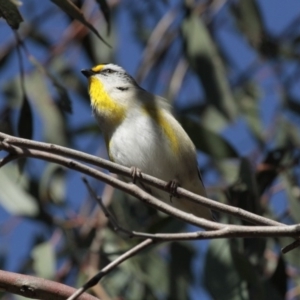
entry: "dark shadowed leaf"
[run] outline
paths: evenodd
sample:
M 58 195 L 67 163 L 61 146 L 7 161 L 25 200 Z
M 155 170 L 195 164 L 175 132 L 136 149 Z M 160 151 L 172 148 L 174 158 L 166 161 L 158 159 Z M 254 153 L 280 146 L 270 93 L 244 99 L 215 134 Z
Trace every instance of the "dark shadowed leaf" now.
M 262 40 L 263 30 L 263 25 L 261 15 L 258 7 L 255 0 L 244 0 L 235 2 L 231 5 L 231 9 L 236 19 L 238 28 L 245 34 L 249 41 L 251 45 L 258 49 Z
M 284 187 L 285 191 L 286 191 L 289 204 L 290 215 L 296 223 L 300 223 L 300 189 L 298 185 L 297 179 L 293 176 L 292 172 L 286 172 L 279 175 L 282 180 Z
M 26 94 L 24 94 L 23 97 L 22 108 L 21 106 L 20 114 L 18 122 L 18 133 L 20 137 L 28 139 L 32 139 L 33 131 L 33 117 L 30 104 L 28 98 Z
M 228 190 L 229 194 L 229 200 L 232 205 L 239 207 L 246 210 L 257 214 L 261 214 L 261 209 L 258 194 L 258 188 L 255 177 L 254 170 L 250 162 L 247 158 L 242 158 L 241 160 L 239 172 L 237 180 Z
M 17 7 L 12 1 L 6 0 L 0 0 L 0 17 L 3 17 L 12 29 L 18 29 L 20 24 L 23 20 L 23 19 Z
M 279 173 L 279 169 L 278 168 L 280 165 L 285 156 L 288 153 L 288 149 L 284 148 L 278 148 L 267 153 L 267 154 L 264 160 L 260 164 L 258 167 L 256 174 L 256 181 L 258 185 L 259 195 L 262 195 L 265 190 L 271 185 Z
M 286 268 L 287 266 L 281 254 L 278 259 L 277 266 L 274 272 L 270 278 L 269 279 L 270 284 L 272 285 L 274 289 L 278 292 L 282 300 L 283 299 L 284 299 L 286 295 L 287 290 L 288 278 Z
M 205 262 L 204 271 L 204 284 L 207 289 L 211 295 L 213 299 L 231 300 L 250 299 L 249 293 L 246 280 L 242 277 L 240 273 L 236 268 L 234 260 L 230 247 L 229 241 L 224 239 L 219 239 L 213 240 L 210 243 Z
M 40 45 L 48 49 L 51 47 L 51 43 L 47 36 L 40 31 L 39 32 L 39 28 L 35 27 L 33 27 L 30 29 L 30 33 L 28 37 L 33 41 L 39 45 Z
M 298 115 L 300 115 L 300 101 L 297 99 L 290 96 L 286 96 L 288 97 L 285 97 L 285 103 L 286 107 L 294 113 Z
M 185 117 L 180 117 L 179 120 L 182 125 L 194 143 L 197 149 L 215 158 L 223 159 L 224 158 L 229 158 L 238 157 L 238 153 L 235 150 L 223 137 L 216 133 L 205 127 L 200 123 Z
M 221 59 L 217 51 L 217 49 L 204 23 L 196 12 L 188 12 L 182 24 L 182 34 L 185 46 L 185 55 L 191 67 L 198 76 L 202 84 L 208 104 L 212 104 L 229 119 L 233 119 L 237 115 L 236 105 L 230 89 L 224 67 Z
M 235 269 L 236 269 L 239 275 L 239 277 L 247 283 L 247 287 L 249 294 L 250 299 L 255 299 L 259 300 L 259 299 L 263 300 L 266 299 L 266 296 L 263 285 L 263 282 L 254 266 L 251 264 L 248 257 L 238 251 L 231 245 L 231 255 Z M 254 239 L 252 242 L 255 243 Z
M 73 18 L 77 20 L 83 24 L 87 27 L 94 33 L 99 37 L 99 39 L 109 47 L 111 46 L 101 37 L 99 33 L 92 24 L 87 21 L 84 16 L 83 13 L 72 1 L 68 0 L 50 0 L 54 3 Z
M 187 244 L 176 243 L 172 243 L 170 249 L 171 259 L 169 267 L 169 295 L 168 300 L 179 300 L 189 299 L 188 295 L 188 291 L 190 284 L 193 280 L 192 273 L 192 266 L 191 264 L 194 254 L 191 248 L 188 248 Z

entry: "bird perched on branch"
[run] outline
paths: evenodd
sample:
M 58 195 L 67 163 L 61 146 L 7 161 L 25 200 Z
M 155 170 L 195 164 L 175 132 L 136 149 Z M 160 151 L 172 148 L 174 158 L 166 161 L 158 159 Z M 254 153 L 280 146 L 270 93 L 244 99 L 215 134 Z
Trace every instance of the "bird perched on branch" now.
M 89 69 L 81 70 L 88 79 L 88 90 L 94 115 L 95 116 L 104 135 L 109 157 L 114 162 L 129 167 L 133 167 L 155 177 L 170 182 L 169 186 L 176 186 L 177 183 L 184 188 L 202 196 L 206 196 L 206 194 L 197 165 L 197 160 L 195 147 L 187 134 L 172 114 L 170 106 L 165 99 L 152 94 L 141 88 L 131 76 L 122 67 L 112 64 L 101 64 Z M 149 192 L 161 200 L 181 210 L 212 221 L 211 211 L 207 208 L 183 198 L 173 197 L 171 201 L 169 194 L 153 187 L 143 185 Z

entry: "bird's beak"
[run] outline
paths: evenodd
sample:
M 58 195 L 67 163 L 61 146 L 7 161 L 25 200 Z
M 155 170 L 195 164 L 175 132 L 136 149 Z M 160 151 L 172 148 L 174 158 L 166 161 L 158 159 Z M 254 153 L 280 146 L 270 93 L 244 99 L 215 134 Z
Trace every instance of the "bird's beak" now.
M 85 69 L 81 70 L 82 74 L 86 77 L 88 78 L 95 74 L 95 72 L 90 69 Z

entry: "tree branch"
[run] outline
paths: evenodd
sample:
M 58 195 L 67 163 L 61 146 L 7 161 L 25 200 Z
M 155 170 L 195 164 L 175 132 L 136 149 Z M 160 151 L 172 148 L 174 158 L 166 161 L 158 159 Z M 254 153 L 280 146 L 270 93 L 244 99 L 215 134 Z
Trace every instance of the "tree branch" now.
M 10 272 L 0 270 L 0 289 L 3 291 L 23 296 L 23 297 L 35 299 L 52 300 L 54 299 L 59 300 L 64 300 L 71 295 L 77 290 L 73 288 L 60 283 L 32 276 L 26 275 Z M 79 300 L 95 300 L 99 299 L 89 294 L 85 294 L 80 296 Z
M 132 178 L 131 169 L 98 157 L 84 153 L 79 151 L 56 145 L 33 141 L 12 136 L 0 132 L 0 142 L 2 139 L 2 144 L 0 145 L 0 149 L 10 152 L 9 145 L 19 146 L 24 149 L 40 150 L 40 151 L 52 154 L 56 154 L 65 157 L 71 158 L 106 169 L 113 173 L 131 178 Z M 280 226 L 284 226 L 284 224 L 249 212 L 242 209 L 224 204 L 193 193 L 178 186 L 177 191 L 178 196 L 180 196 L 207 207 L 214 210 L 229 214 L 255 224 L 259 225 Z M 137 178 L 141 181 L 162 190 L 166 190 L 166 182 L 146 174 L 142 173 L 141 178 Z M 33 155 L 26 155 L 25 150 L 22 152 L 19 151 L 20 155 L 34 157 Z M 71 166 L 65 166 L 69 168 Z M 101 178 L 96 178 L 101 180 Z M 41 159 L 45 158 L 40 157 Z
M 137 186 L 130 183 L 126 183 L 76 161 L 67 158 L 74 158 L 93 165 L 104 168 L 112 172 L 128 177 L 132 177 L 131 169 L 82 152 L 51 144 L 37 142 L 11 136 L 0 132 L 0 149 L 4 150 L 19 157 L 32 157 L 60 164 L 68 168 L 73 169 L 102 181 L 114 187 L 124 191 L 161 211 L 178 218 L 184 221 L 203 228 L 211 230 L 219 230 L 224 228 L 220 224 L 199 218 L 191 214 L 188 214 L 173 207 L 159 200 L 146 192 Z M 258 225 L 279 226 L 288 226 L 279 222 L 266 218 L 262 217 L 239 208 L 227 205 L 192 193 L 180 187 L 176 189 L 178 195 L 202 205 L 218 211 L 230 214 Z M 163 181 L 143 173 L 139 180 L 163 190 L 165 190 L 167 183 Z M 285 253 L 295 248 L 296 242 L 284 248 L 281 252 Z M 295 229 L 291 229 L 292 231 L 291 236 L 296 236 Z
M 124 261 L 140 252 L 156 242 L 152 239 L 146 239 L 120 256 L 109 264 L 94 276 L 79 289 L 66 300 L 75 300 L 87 290 L 95 285 L 107 274 Z

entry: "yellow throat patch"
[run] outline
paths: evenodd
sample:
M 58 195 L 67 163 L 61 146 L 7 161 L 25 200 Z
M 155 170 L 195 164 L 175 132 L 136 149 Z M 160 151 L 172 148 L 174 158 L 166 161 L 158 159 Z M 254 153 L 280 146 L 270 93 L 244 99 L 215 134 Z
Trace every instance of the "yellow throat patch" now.
M 91 100 L 92 107 L 96 110 L 96 114 L 98 114 L 108 123 L 113 126 L 119 125 L 126 116 L 126 111 L 125 107 L 121 105 L 116 101 L 110 97 L 110 96 L 106 91 L 101 81 L 92 75 L 89 79 L 89 92 Z M 98 72 L 103 68 L 103 65 L 98 65 L 91 70 Z

